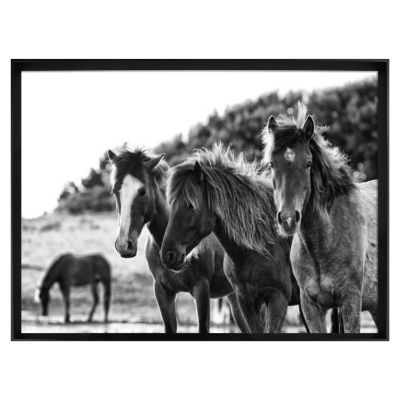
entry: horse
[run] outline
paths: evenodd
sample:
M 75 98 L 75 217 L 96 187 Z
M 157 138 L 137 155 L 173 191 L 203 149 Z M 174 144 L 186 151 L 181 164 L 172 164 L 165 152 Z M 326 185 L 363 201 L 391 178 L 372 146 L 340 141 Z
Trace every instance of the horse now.
M 199 333 L 209 333 L 210 315 L 210 298 L 228 297 L 236 324 L 241 330 L 245 330 L 245 324 L 231 286 L 224 274 L 223 267 L 225 253 L 215 237 L 211 236 L 205 239 L 184 261 L 184 268 L 178 273 L 165 268 L 159 256 L 161 245 L 170 214 L 169 207 L 166 200 L 165 187 L 169 166 L 163 159 L 164 155 L 155 155 L 140 149 L 132 151 L 126 150 L 117 155 L 109 149 L 108 156 L 112 166 L 112 192 L 115 198 L 119 224 L 118 236 L 115 242 L 115 247 L 120 256 L 126 258 L 135 257 L 137 250 L 137 242 L 143 228 L 146 224 L 150 235 L 147 241 L 145 253 L 149 268 L 154 280 L 154 294 L 163 320 L 165 333 L 177 333 L 177 319 L 175 305 L 176 295 L 180 292 L 187 292 L 194 298 L 197 312 Z
M 328 128 L 315 125 L 304 104 L 300 103 L 297 118 L 291 118 L 282 115 L 277 118 L 271 116 L 263 133 L 264 143 L 264 160 L 269 167 L 274 189 L 274 195 L 277 211 L 276 216 L 278 231 L 282 237 L 293 237 L 290 256 L 295 276 L 300 287 L 301 303 L 307 323 L 311 332 L 326 332 L 325 314 L 329 308 L 338 307 L 343 324 L 344 333 L 360 333 L 361 310 L 368 310 L 378 328 L 377 230 L 377 180 L 361 183 L 354 182 L 347 158 L 337 147 L 333 147 L 322 135 Z
M 299 289 L 291 270 L 289 256 L 291 239 L 278 236 L 275 229 L 275 217 L 276 211 L 273 199 L 273 189 L 264 173 L 256 164 L 246 163 L 242 157 L 235 158 L 229 149 L 225 150 L 220 144 L 210 150 L 202 149 L 190 156 L 182 163 L 174 167 L 169 178 L 167 195 L 171 208 L 171 214 L 162 244 L 161 256 L 164 263 L 169 269 L 179 270 L 186 256 L 201 240 L 213 231 L 229 256 L 228 262 L 224 263 L 224 271 L 234 290 L 247 327 L 249 333 L 273 333 L 281 331 L 288 305 L 299 305 Z
M 86 321 L 91 322 L 99 300 L 98 291 L 98 283 L 101 282 L 104 288 L 104 322 L 108 322 L 108 316 L 111 292 L 111 267 L 107 260 L 101 255 L 97 254 L 82 256 L 76 256 L 70 253 L 66 253 L 58 257 L 45 272 L 43 277 L 35 292 L 35 302 L 41 303 L 42 315 L 47 317 L 50 298 L 50 288 L 57 282 L 61 291 L 65 305 L 65 323 L 70 323 L 70 288 L 81 286 L 90 285 L 93 298 L 93 303 Z

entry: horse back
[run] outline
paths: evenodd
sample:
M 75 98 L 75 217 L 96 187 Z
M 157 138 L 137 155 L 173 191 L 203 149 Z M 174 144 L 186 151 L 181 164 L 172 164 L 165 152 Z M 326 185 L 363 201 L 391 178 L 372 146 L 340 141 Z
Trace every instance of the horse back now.
M 72 286 L 84 286 L 96 281 L 100 281 L 109 282 L 111 278 L 111 269 L 110 265 L 102 255 L 97 254 L 82 256 L 75 256 L 72 254 L 65 254 L 60 263 L 60 268 L 65 279 L 68 279 Z

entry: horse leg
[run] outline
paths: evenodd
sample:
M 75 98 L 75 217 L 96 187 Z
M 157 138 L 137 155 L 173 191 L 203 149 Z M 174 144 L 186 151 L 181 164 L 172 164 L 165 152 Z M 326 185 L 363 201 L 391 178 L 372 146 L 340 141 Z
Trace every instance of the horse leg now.
M 288 301 L 286 297 L 282 293 L 278 292 L 268 297 L 266 304 L 267 308 L 267 317 L 265 329 L 265 333 L 278 333 L 281 331 L 282 327 L 287 311 Z
M 300 303 L 299 305 L 299 310 L 300 318 L 302 322 L 305 327 L 307 333 L 310 333 L 310 331 L 306 322 L 306 320 L 304 316 L 304 314 Z
M 321 309 L 308 295 L 308 294 L 301 290 L 300 295 L 301 308 L 302 308 L 306 322 L 310 333 L 327 333 L 326 320 L 326 315 L 327 309 Z
M 65 318 L 64 316 L 65 323 L 69 323 L 70 321 L 70 288 L 67 282 L 60 282 L 60 289 L 64 300 L 65 306 Z
M 108 322 L 108 315 L 110 302 L 111 292 L 111 281 L 109 280 L 103 282 L 104 292 L 103 302 L 104 310 L 104 322 Z
M 238 303 L 237 297 L 235 292 L 231 292 L 227 297 L 235 324 L 238 326 L 239 330 L 243 333 L 250 333 L 250 332 L 246 323 L 245 319 L 244 319 Z
M 339 333 L 340 329 L 340 325 L 338 308 L 337 307 L 333 307 L 335 308 L 332 308 L 331 317 L 331 333 Z
M 165 333 L 177 333 L 177 320 L 176 316 L 175 303 L 176 293 L 172 293 L 168 292 L 159 284 L 155 280 L 154 285 L 154 291 L 157 303 L 161 313 L 164 324 L 165 329 Z
M 205 278 L 195 285 L 192 291 L 192 294 L 195 300 L 198 318 L 199 329 L 199 333 L 209 333 L 210 313 L 210 294 L 209 283 Z
M 343 320 L 343 327 L 344 333 L 360 333 L 361 310 L 362 302 L 360 293 L 357 291 L 347 295 L 343 300 L 339 311 L 342 316 Z
M 97 281 L 93 281 L 91 285 L 91 289 L 93 298 L 93 303 L 88 317 L 87 322 L 91 322 L 93 317 L 93 315 L 97 306 L 99 298 L 98 294 L 98 290 Z
M 255 303 L 248 298 L 241 295 L 237 296 L 239 306 L 248 328 L 249 333 L 263 333 L 263 329 L 260 316 L 259 310 L 256 310 Z
M 340 313 L 338 308 L 336 307 L 335 306 L 332 310 L 331 317 L 331 333 L 343 333 L 343 321 Z

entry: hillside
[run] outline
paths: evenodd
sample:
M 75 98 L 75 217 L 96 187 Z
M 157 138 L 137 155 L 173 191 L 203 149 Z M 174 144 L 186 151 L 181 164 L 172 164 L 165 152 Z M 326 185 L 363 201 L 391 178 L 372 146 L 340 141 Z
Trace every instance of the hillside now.
M 160 144 L 153 150 L 157 153 L 165 153 L 167 161 L 172 165 L 179 163 L 194 150 L 204 147 L 209 148 L 218 141 L 231 146 L 233 151 L 243 153 L 248 161 L 261 160 L 263 147 L 260 134 L 270 115 L 288 114 L 294 116 L 297 112 L 297 102 L 302 101 L 306 103 L 317 124 L 328 125 L 330 129 L 326 136 L 331 143 L 338 146 L 349 156 L 351 165 L 355 171 L 355 179 L 363 181 L 377 178 L 378 153 L 377 144 L 378 131 L 377 116 L 377 80 L 367 80 L 339 87 L 315 91 L 311 93 L 291 92 L 282 97 L 276 92 L 267 93 L 257 99 L 230 107 L 221 115 L 215 112 L 211 114 L 205 124 L 195 124 L 185 137 L 181 134 L 174 136 L 170 132 L 170 139 Z M 110 211 L 114 209 L 114 203 L 110 194 L 109 181 L 109 165 L 105 154 L 99 154 L 100 159 L 98 167 L 91 170 L 88 176 L 83 178 L 79 184 L 69 182 L 60 196 L 59 209 L 73 213 Z

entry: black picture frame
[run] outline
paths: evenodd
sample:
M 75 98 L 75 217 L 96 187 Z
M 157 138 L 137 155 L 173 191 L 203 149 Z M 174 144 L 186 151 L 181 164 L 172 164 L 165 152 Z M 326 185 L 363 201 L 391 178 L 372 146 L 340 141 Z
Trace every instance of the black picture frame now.
M 11 257 L 11 340 L 93 340 L 97 341 L 124 340 L 151 341 L 155 340 L 178 341 L 233 341 L 242 340 L 271 341 L 370 340 L 389 340 L 389 263 L 388 259 L 389 249 L 389 136 L 389 60 L 381 59 L 353 59 L 309 60 L 281 59 L 221 59 L 134 59 L 130 60 L 116 59 L 11 59 L 11 176 L 12 180 L 11 195 L 11 236 L 12 240 Z M 233 334 L 229 333 L 209 334 L 187 333 L 183 334 L 131 333 L 21 333 L 21 110 L 21 74 L 25 71 L 126 71 L 124 70 L 141 71 L 151 70 L 156 71 L 214 70 L 237 71 L 245 70 L 250 71 L 272 70 L 291 71 L 376 71 L 378 75 L 378 175 L 379 182 L 378 205 L 378 249 L 379 267 L 378 271 L 379 309 L 380 326 L 377 333 L 343 334 L 308 334 L 304 333 L 288 334 Z

